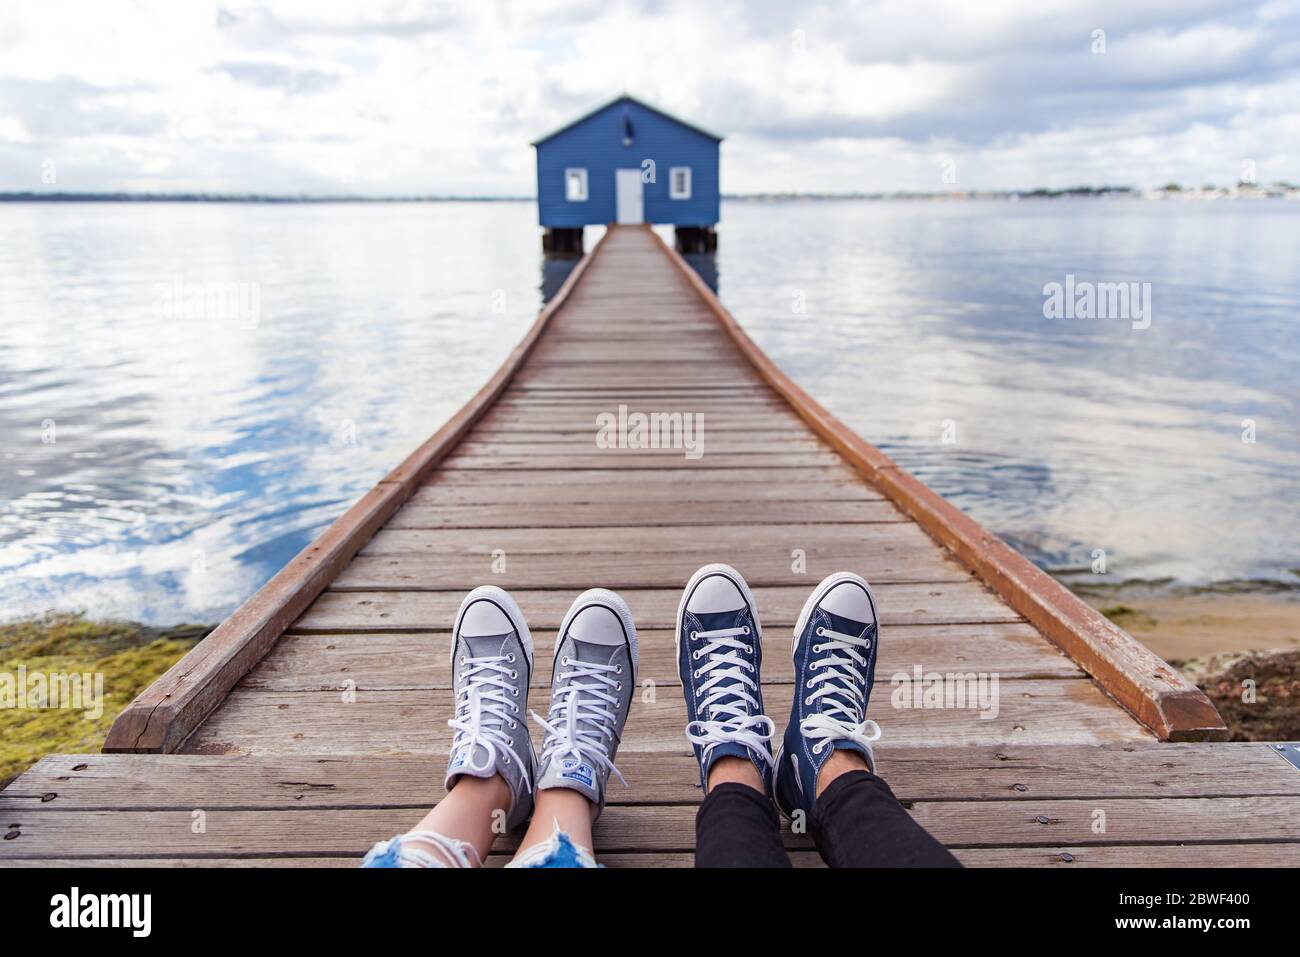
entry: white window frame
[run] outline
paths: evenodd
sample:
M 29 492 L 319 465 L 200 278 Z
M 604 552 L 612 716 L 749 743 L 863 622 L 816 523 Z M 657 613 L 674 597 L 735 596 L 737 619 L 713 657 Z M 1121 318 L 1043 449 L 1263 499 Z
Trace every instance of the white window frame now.
M 588 170 L 584 168 L 566 168 L 564 174 L 564 184 L 566 200 L 570 202 L 585 202 L 589 199 L 588 176 Z M 571 179 L 576 174 L 580 186 L 579 195 L 571 194 L 570 184 L 576 180 Z
M 676 166 L 669 169 L 670 200 L 687 200 L 691 198 L 692 192 L 692 174 L 691 167 L 685 166 Z M 684 187 L 680 192 L 677 188 L 677 177 L 678 173 L 683 173 L 685 181 Z

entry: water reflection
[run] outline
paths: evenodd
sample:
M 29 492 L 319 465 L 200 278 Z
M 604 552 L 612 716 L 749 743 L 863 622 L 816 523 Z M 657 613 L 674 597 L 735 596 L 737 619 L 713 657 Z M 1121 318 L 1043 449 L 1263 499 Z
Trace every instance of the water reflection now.
M 65 607 L 165 623 L 218 619 L 244 599 L 475 392 L 518 340 L 575 264 L 543 259 L 533 203 L 299 206 L 4 204 L 0 209 L 0 598 L 7 616 Z M 1294 586 L 1300 528 L 1299 333 L 1292 314 L 1300 293 L 1300 204 L 1062 203 L 726 203 L 718 253 L 687 258 L 713 289 L 726 269 L 723 299 L 766 351 L 833 412 L 1047 568 L 1090 581 L 1139 579 L 1186 584 L 1259 580 Z M 1123 323 L 1046 321 L 1041 287 L 1066 276 L 1153 282 L 1152 328 L 1136 333 Z M 259 322 L 161 313 L 157 289 L 176 281 L 257 284 Z M 1107 575 L 1090 572 L 1098 550 L 1106 553 Z M 1245 420 L 1255 422 L 1257 441 L 1242 442 Z
M 542 301 L 546 303 L 553 299 L 565 281 L 579 262 L 580 258 L 543 255 L 541 259 L 541 275 L 540 288 Z
M 734 202 L 726 205 L 718 253 L 729 273 L 723 299 L 769 355 L 832 411 L 946 496 L 1052 571 L 1085 576 L 1090 584 L 1137 579 L 1189 584 L 1250 580 L 1295 588 L 1300 534 L 1300 390 L 1295 389 L 1300 337 L 1292 312 L 1300 293 L 1300 203 L 1064 202 L 964 203 Z M 1150 281 L 1153 289 L 1153 325 L 1136 331 L 1127 320 L 1046 320 L 1042 287 L 1069 274 L 1092 281 Z M 1245 422 L 1254 421 L 1269 437 L 1243 443 Z
M 56 606 L 160 622 L 218 619 L 238 604 L 473 394 L 532 322 L 540 305 L 535 207 L 530 203 L 306 206 L 5 204 L 0 210 L 0 315 L 0 428 L 5 439 L 0 475 L 0 592 L 5 615 L 40 612 Z M 251 283 L 259 290 L 259 321 L 247 324 L 203 309 L 177 313 L 160 309 L 158 293 L 179 278 L 189 284 Z

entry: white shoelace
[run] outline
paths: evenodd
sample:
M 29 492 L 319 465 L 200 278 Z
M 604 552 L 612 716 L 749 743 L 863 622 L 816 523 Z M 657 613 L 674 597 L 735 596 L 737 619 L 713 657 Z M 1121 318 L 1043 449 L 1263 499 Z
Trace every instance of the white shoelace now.
M 707 659 L 693 674 L 694 679 L 707 678 L 695 691 L 697 713 L 708 716 L 688 723 L 685 736 L 694 744 L 703 747 L 703 757 L 706 761 L 709 753 L 720 744 L 738 743 L 760 754 L 770 766 L 773 762 L 769 741 L 775 733 L 775 723 L 761 711 L 754 693 L 759 686 L 752 676 L 755 667 L 741 655 L 753 654 L 753 646 L 739 639 L 750 634 L 749 626 L 690 632 L 691 640 L 705 639 L 707 643 L 692 653 L 692 660 Z
M 583 662 L 564 655 L 560 662 L 560 668 L 573 669 L 560 672 L 552 699 L 547 719 L 543 719 L 534 711 L 530 712 L 535 721 L 546 731 L 541 758 L 542 764 L 554 757 L 570 757 L 610 771 L 627 787 L 625 779 L 610 758 L 610 743 L 618 738 L 617 728 L 620 699 L 613 694 L 621 691 L 623 666 Z M 592 679 L 587 684 L 581 679 Z
M 862 652 L 870 648 L 872 639 L 866 636 L 855 636 L 837 632 L 825 627 L 818 627 L 814 635 L 824 640 L 813 645 L 812 654 L 823 656 L 810 661 L 809 670 L 818 673 L 806 681 L 805 688 L 811 691 L 804 699 L 804 706 L 811 706 L 821 699 L 825 699 L 818 712 L 800 721 L 801 734 L 817 742 L 812 746 L 813 753 L 818 754 L 836 740 L 847 740 L 862 746 L 870 757 L 874 768 L 874 756 L 871 744 L 880 738 L 881 730 L 874 720 L 865 719 L 866 697 L 858 685 L 858 674 L 853 668 L 866 666 L 866 658 Z
M 458 659 L 462 669 L 456 678 L 461 682 L 454 717 L 447 722 L 455 731 L 450 751 L 454 755 L 464 748 L 469 748 L 468 769 L 479 772 L 486 771 L 495 766 L 498 754 L 507 765 L 513 760 L 519 764 L 525 785 L 532 791 L 526 764 L 513 748 L 510 732 L 518 726 L 517 691 L 513 682 L 517 679 L 516 654 L 477 657 L 462 656 Z M 482 746 L 488 755 L 483 765 L 473 764 L 473 757 L 476 746 Z

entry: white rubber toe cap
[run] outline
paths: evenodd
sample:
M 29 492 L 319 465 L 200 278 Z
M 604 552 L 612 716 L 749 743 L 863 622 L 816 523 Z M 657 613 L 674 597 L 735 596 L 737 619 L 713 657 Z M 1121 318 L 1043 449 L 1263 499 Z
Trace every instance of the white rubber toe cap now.
M 746 607 L 745 598 L 736 583 L 723 574 L 713 574 L 702 579 L 695 587 L 686 605 L 686 610 L 694 614 L 708 614 L 737 611 Z
M 514 631 L 515 627 L 506 613 L 495 603 L 487 599 L 480 599 L 472 602 L 465 610 L 460 622 L 460 634 L 464 637 L 478 637 L 502 635 Z
M 852 581 L 844 581 L 831 588 L 818 604 L 820 608 L 832 614 L 866 624 L 874 623 L 876 619 L 872 604 L 867 592 L 860 584 Z
M 623 645 L 627 640 L 619 615 L 613 609 L 600 605 L 591 605 L 578 612 L 569 624 L 568 634 L 577 640 L 590 644 L 614 646 Z

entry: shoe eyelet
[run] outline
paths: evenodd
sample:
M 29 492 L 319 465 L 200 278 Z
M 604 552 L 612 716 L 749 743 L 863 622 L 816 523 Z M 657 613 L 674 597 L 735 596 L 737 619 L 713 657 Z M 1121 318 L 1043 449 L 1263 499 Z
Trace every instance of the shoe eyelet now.
M 511 763 L 511 759 L 509 755 L 504 755 L 506 756 L 503 756 L 504 763 L 508 765 L 509 764 Z
M 824 633 L 825 631 L 823 627 L 819 626 L 815 631 L 815 634 L 819 637 L 824 637 L 825 635 Z
M 754 645 L 746 645 L 745 650 L 747 654 L 752 654 L 754 651 Z
M 693 652 L 692 656 L 693 660 L 697 660 L 701 657 L 701 653 L 698 649 L 697 651 Z
M 810 706 L 812 703 L 811 697 L 805 697 L 802 703 L 806 706 Z
M 693 678 L 697 679 L 701 676 L 699 670 L 695 670 L 692 674 Z
M 823 748 L 821 743 L 812 746 L 812 754 L 818 755 L 822 752 Z
M 517 728 L 517 722 L 513 720 L 510 720 L 508 725 L 512 730 Z
M 623 668 L 621 664 L 616 666 L 615 673 L 621 675 L 623 672 Z
M 518 688 L 512 688 L 511 691 L 513 697 L 518 697 L 519 693 Z
M 514 653 L 510 653 L 507 657 L 507 661 L 510 663 L 514 663 L 516 659 L 516 655 Z
M 869 639 L 865 639 L 864 646 L 864 648 L 870 648 L 871 646 L 871 640 Z
M 812 647 L 812 652 L 815 654 L 820 654 L 822 647 L 820 644 L 814 644 Z
M 517 679 L 518 675 L 517 670 L 511 669 L 510 676 L 512 680 Z
M 616 683 L 616 691 L 621 691 L 623 687 L 623 685 L 621 681 Z
M 562 666 L 569 666 L 571 662 L 570 657 L 566 656 L 562 659 Z
M 751 630 L 749 626 L 743 626 L 742 634 L 747 635 L 751 634 Z
M 694 641 L 698 639 L 698 631 L 691 631 L 689 634 L 690 640 Z

